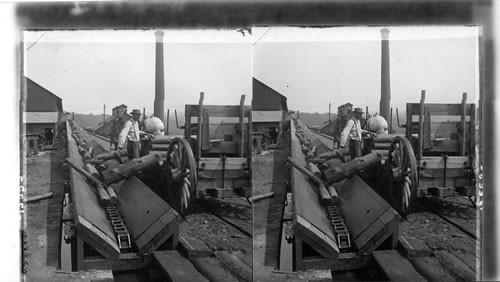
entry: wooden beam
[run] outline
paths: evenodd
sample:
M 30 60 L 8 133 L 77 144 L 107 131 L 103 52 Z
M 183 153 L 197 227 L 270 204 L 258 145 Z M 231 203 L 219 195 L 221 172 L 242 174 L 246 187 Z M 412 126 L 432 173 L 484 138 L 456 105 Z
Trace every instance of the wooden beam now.
M 422 90 L 421 94 L 421 98 L 419 106 L 419 111 L 418 113 L 419 117 L 418 122 L 419 126 L 418 130 L 418 141 L 417 156 L 417 160 L 420 160 L 422 157 L 423 143 L 425 142 L 423 141 L 424 135 L 423 137 L 424 129 L 424 116 L 425 110 L 424 106 L 425 98 L 425 90 Z M 412 132 L 411 134 L 407 136 L 411 136 Z
M 435 251 L 434 253 L 436 257 L 443 267 L 444 267 L 458 279 L 465 281 L 476 281 L 476 274 L 474 270 L 473 270 L 466 264 L 455 256 L 448 252 L 443 250 Z
M 461 107 L 461 113 L 460 118 L 461 116 L 460 127 L 460 145 L 459 154 L 463 156 L 464 154 L 465 156 L 466 144 L 466 109 L 467 93 L 465 92 L 464 91 L 463 95 Z
M 200 95 L 197 114 L 193 112 L 189 111 L 193 116 L 197 115 L 198 116 L 197 129 L 197 140 L 196 145 L 197 143 L 196 154 L 197 161 L 201 158 L 202 154 L 202 146 L 203 140 L 202 142 L 203 135 L 202 137 L 203 132 L 203 128 L 204 110 L 203 102 L 204 98 L 204 92 L 201 92 Z M 187 104 L 186 107 L 187 109 Z
M 203 109 L 208 112 L 211 117 L 240 117 L 240 106 L 236 105 L 203 105 Z M 186 111 L 190 117 L 195 117 L 199 115 L 200 111 L 199 112 L 200 106 L 198 105 L 186 105 Z M 249 117 L 251 114 L 251 106 L 243 106 L 244 117 Z
M 194 266 L 185 258 L 180 255 L 177 251 L 158 251 L 153 253 L 154 258 L 158 263 L 164 272 L 167 277 L 167 281 L 208 281 L 208 280 L 196 270 Z
M 245 153 L 245 149 L 244 144 L 245 144 L 244 140 L 245 135 L 244 124 L 244 109 L 245 95 L 241 95 L 239 110 L 239 127 L 240 131 L 239 154 L 240 157 L 243 157 Z
M 224 161 L 220 158 L 200 158 L 199 162 L 199 166 L 200 170 L 222 170 L 223 166 L 227 170 L 235 170 L 248 169 L 249 165 L 248 158 L 226 158 Z
M 218 260 L 235 275 L 244 281 L 252 281 L 252 268 L 246 264 L 242 261 L 235 255 L 226 251 L 219 251 L 214 253 Z
M 384 274 L 385 274 L 389 281 L 427 281 L 423 276 L 418 273 L 408 260 L 402 257 L 397 251 L 393 250 L 382 250 L 378 251 L 374 251 L 373 256 L 375 260 Z
M 436 116 L 440 115 L 447 116 L 460 116 L 462 111 L 462 104 L 454 104 L 432 103 L 426 103 L 423 108 L 428 108 L 432 109 L 432 114 Z M 409 106 L 410 111 L 406 113 L 411 116 L 415 115 L 419 115 L 421 107 L 420 103 L 407 103 L 410 107 Z M 474 104 L 465 104 L 465 114 L 469 117 L 471 110 L 474 106 Z
M 30 203 L 45 199 L 52 198 L 53 194 L 54 193 L 50 192 L 48 193 L 47 193 L 32 197 L 26 199 L 25 202 L 26 203 Z

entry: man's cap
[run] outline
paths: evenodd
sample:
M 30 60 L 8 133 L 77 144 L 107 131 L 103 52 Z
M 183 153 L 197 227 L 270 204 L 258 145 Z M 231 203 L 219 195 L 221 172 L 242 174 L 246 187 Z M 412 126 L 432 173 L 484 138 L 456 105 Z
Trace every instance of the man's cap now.
M 135 109 L 129 114 L 135 115 L 133 114 L 142 115 L 142 113 L 139 109 Z
M 362 108 L 355 108 L 353 112 L 355 113 L 359 113 L 363 114 L 364 112 Z

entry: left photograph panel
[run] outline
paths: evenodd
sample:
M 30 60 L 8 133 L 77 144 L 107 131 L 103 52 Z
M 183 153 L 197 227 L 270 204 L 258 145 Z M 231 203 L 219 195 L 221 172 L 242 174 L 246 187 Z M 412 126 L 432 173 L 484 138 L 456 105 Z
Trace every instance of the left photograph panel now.
M 24 262 L 22 271 L 26 281 L 197 281 L 252 281 L 252 213 L 250 200 L 252 183 L 252 120 L 251 116 L 252 86 L 252 40 L 249 30 L 152 30 L 25 30 L 21 32 L 21 56 L 20 143 L 22 151 L 21 168 L 26 183 L 23 221 L 24 247 L 21 254 Z

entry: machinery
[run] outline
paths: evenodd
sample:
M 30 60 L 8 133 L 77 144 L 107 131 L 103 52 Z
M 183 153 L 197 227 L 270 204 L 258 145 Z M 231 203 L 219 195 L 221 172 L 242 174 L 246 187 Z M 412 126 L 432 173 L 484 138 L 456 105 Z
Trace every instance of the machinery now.
M 243 196 L 249 196 L 251 184 L 251 153 L 252 147 L 251 110 L 249 106 L 244 106 L 245 95 L 241 95 L 240 106 L 224 105 L 203 105 L 204 94 L 202 91 L 198 105 L 185 105 L 185 125 L 180 127 L 184 130 L 184 138 L 176 137 L 168 141 L 168 149 L 164 165 L 168 202 L 181 214 L 186 214 L 195 198 L 220 198 L 231 197 L 235 194 Z
M 385 167 L 386 175 L 385 182 L 389 184 L 392 203 L 393 207 L 403 215 L 408 213 L 416 199 L 430 196 L 445 197 L 458 195 L 467 196 L 472 200 L 475 194 L 475 176 L 474 172 L 475 162 L 475 105 L 466 103 L 467 96 L 464 92 L 462 104 L 425 104 L 425 91 L 422 91 L 420 103 L 407 103 L 406 110 L 406 124 L 399 125 L 406 130 L 405 136 L 384 135 L 367 142 L 364 152 L 382 150 L 387 157 Z

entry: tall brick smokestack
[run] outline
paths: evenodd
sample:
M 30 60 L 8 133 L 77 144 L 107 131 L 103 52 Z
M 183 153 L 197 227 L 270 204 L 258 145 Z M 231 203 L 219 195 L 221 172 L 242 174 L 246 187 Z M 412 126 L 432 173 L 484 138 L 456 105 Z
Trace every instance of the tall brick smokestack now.
M 390 81 L 390 66 L 389 43 L 389 29 L 384 28 L 380 31 L 382 36 L 381 45 L 381 92 L 380 109 L 379 114 L 385 118 L 388 122 L 390 119 L 390 102 L 391 98 Z
M 165 96 L 164 83 L 164 60 L 163 43 L 163 39 L 164 31 L 155 31 L 156 41 L 156 56 L 155 65 L 156 63 L 155 72 L 155 89 L 154 112 L 154 116 L 158 117 L 164 123 L 164 100 Z

